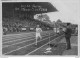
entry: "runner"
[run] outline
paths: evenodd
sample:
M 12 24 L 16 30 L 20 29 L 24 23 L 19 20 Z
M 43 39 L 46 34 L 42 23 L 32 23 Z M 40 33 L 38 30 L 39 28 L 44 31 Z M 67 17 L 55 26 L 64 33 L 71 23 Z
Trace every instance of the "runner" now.
M 43 31 L 42 30 L 39 25 L 37 25 L 36 32 L 36 41 L 35 45 L 37 45 L 37 42 L 38 38 L 42 39 L 41 34 L 39 34 Z

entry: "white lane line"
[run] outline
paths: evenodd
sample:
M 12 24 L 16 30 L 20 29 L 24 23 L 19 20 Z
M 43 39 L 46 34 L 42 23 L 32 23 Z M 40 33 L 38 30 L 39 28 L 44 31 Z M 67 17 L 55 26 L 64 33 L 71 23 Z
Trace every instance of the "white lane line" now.
M 24 41 L 17 43 L 13 44 L 2 47 L 3 48 L 4 48 L 15 45 L 26 42 L 33 40 L 34 40 L 36 39 L 32 39 Z
M 8 40 L 13 39 L 14 41 L 14 38 L 18 38 L 16 39 L 22 38 L 20 36 L 18 37 L 14 36 L 16 37 L 11 38 L 13 37 L 10 38 L 10 37 L 6 39 L 7 38 L 3 39 L 1 39 L 5 41 Z M 27 37 L 32 37 L 28 35 Z M 26 36 L 22 37 L 23 38 Z
M 35 42 L 30 44 L 19 48 L 11 51 L 9 52 L 4 53 L 4 55 L 8 54 L 21 49 L 31 45 L 34 44 L 35 44 Z M 38 42 L 48 39 L 49 37 L 48 38 L 38 41 Z
M 15 34 L 4 35 L 1 37 L 11 36 L 16 37 L 14 36 L 21 35 L 19 36 L 25 35 L 29 34 L 27 35 L 32 34 L 36 32 L 29 32 L 31 33 L 27 33 Z M 43 31 L 44 32 L 48 33 L 49 32 L 51 31 Z M 52 31 L 54 30 L 50 30 Z M 6 40 L 5 38 L 4 40 Z
M 20 35 L 29 34 L 36 33 L 34 32 L 28 32 L 30 33 L 26 33 L 14 34 L 3 35 L 4 37 L 7 36 L 11 36 Z
M 7 38 L 12 37 L 14 38 L 15 36 L 18 37 L 22 36 L 20 37 L 25 36 L 27 35 L 30 36 L 30 34 L 27 34 L 23 35 L 16 35 L 10 36 L 6 36 L 4 37 L 3 35 L 3 38 Z M 34 35 L 33 33 L 32 35 Z
M 2 47 L 3 48 L 4 48 L 15 45 L 26 42 L 33 40 L 34 40 L 36 39 L 32 39 L 24 41 L 17 43 L 13 44 Z M 44 37 L 45 37 L 45 36 L 44 35 Z
M 17 39 L 12 41 L 3 42 L 3 44 L 12 42 L 20 40 L 24 40 L 23 39 L 23 38 L 18 39 L 20 38 Z M 28 39 L 27 38 L 29 39 L 33 37 L 35 36 L 33 36 L 31 37 L 25 37 L 24 39 Z
M 27 40 L 31 38 L 33 37 L 28 37 L 28 39 L 27 38 L 27 37 L 23 38 L 17 39 L 11 41 L 3 42 L 3 44 L 13 42 L 15 41 L 27 39 Z
M 3 41 L 10 40 L 11 38 L 6 38 L 8 39 L 3 39 Z M 12 37 L 13 41 L 14 39 L 15 38 L 17 39 L 21 38 L 21 37 L 17 38 L 17 37 L 14 37 L 13 39 Z M 25 38 L 30 37 L 32 36 L 28 36 L 26 37 Z M 24 37 L 22 37 L 23 39 Z M 33 34 L 33 36 L 34 36 L 34 35 Z M 42 36 L 43 36 L 43 35 L 42 34 Z
M 57 39 L 56 39 L 62 36 L 60 36 L 52 40 L 53 40 L 41 46 L 42 46 L 34 50 L 26 55 L 28 55 L 38 50 L 39 49 L 48 44 L 47 44 Z M 63 36 L 63 35 L 62 35 Z
M 32 34 L 36 32 L 28 32 L 30 33 L 26 33 L 14 34 L 3 35 L 3 37 L 7 36 L 11 36 L 20 35 L 28 34 Z M 51 32 L 49 31 L 42 31 L 45 32 Z M 51 31 L 53 31 L 52 29 Z

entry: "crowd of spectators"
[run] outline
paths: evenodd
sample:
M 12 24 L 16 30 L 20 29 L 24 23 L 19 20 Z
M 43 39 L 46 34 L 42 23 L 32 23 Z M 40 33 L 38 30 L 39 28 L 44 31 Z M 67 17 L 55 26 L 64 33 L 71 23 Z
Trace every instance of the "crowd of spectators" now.
M 3 18 L 2 24 L 3 30 L 3 34 L 5 34 L 14 32 L 18 32 L 29 31 L 33 31 L 31 30 L 36 31 L 34 30 L 36 27 L 36 25 L 40 25 L 40 27 L 44 30 L 48 29 L 44 27 L 49 27 L 49 26 L 39 21 L 32 19 L 26 19 L 28 18 L 24 19 L 26 18 L 21 19 L 17 17 L 14 18 Z

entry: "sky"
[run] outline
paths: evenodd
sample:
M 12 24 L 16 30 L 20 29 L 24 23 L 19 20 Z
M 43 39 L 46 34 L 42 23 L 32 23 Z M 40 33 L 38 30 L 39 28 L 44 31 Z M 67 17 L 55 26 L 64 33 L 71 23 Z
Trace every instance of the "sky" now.
M 80 10 L 79 4 L 79 0 L 46 0 L 46 2 L 49 2 L 59 11 L 55 12 L 46 13 L 50 18 L 51 21 L 57 21 L 59 19 L 64 22 L 70 22 L 74 24 L 79 24 L 80 23 L 79 16 L 80 18 L 79 8 Z M 45 2 L 45 0 L 42 1 Z
M 62 20 L 64 22 L 70 22 L 75 24 L 79 24 L 80 23 L 79 16 L 80 18 L 79 7 L 79 0 L 53 0 L 52 2 L 50 1 L 52 5 L 56 7 L 58 11 L 59 12 L 56 12 L 48 13 L 49 16 L 51 21 L 56 21 L 58 19 Z

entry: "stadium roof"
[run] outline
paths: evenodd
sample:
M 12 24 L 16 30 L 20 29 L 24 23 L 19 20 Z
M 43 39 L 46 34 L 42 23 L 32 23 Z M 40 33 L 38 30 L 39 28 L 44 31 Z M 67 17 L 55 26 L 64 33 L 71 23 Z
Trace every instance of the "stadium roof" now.
M 19 11 L 31 14 L 34 13 L 34 14 L 45 13 L 50 12 L 54 12 L 59 11 L 49 2 L 3 2 L 2 4 L 2 8 L 3 12 L 8 11 L 13 11 L 11 10 L 18 11 Z

